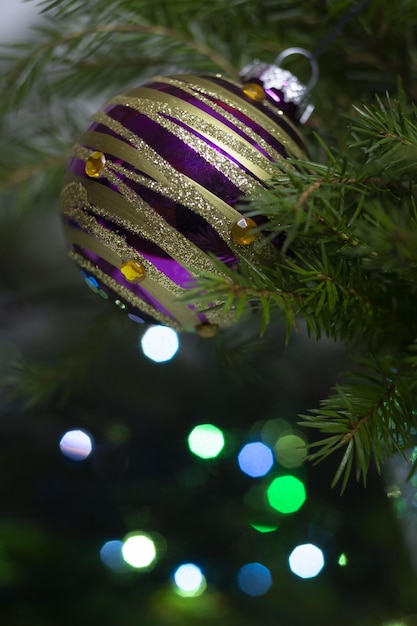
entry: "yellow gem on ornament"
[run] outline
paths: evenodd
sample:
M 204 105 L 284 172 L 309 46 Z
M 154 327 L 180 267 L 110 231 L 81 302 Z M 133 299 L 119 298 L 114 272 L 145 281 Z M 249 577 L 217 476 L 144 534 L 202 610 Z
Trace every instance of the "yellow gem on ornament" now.
M 257 102 L 262 102 L 266 97 L 266 93 L 262 86 L 257 83 L 253 83 L 249 82 L 244 84 L 242 88 L 243 93 L 249 98 Z
M 253 231 L 257 226 L 256 222 L 250 218 L 242 217 L 233 224 L 231 232 L 232 237 L 236 243 L 243 245 L 249 245 L 254 242 L 258 235 Z
M 146 271 L 143 265 L 137 261 L 133 260 L 128 260 L 122 264 L 121 268 L 121 272 L 125 279 L 131 282 L 141 282 L 146 276 Z
M 211 338 L 215 336 L 218 332 L 219 328 L 217 324 L 203 323 L 196 327 L 196 332 L 200 337 L 205 338 Z
M 85 166 L 85 171 L 86 175 L 92 178 L 98 178 L 102 173 L 104 169 L 106 161 L 105 155 L 103 153 L 98 151 L 93 151 L 87 160 Z

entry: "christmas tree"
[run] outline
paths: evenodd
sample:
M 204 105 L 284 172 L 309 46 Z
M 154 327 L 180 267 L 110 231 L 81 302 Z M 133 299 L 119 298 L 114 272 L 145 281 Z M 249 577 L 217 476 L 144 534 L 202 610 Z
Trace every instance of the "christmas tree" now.
M 0 616 L 6 626 L 87 623 L 158 626 L 200 624 L 301 626 L 309 622 L 361 626 L 411 626 L 417 623 L 415 520 L 417 330 L 415 280 L 417 226 L 415 196 L 417 140 L 415 93 L 417 8 L 414 2 L 274 1 L 128 0 L 45 0 L 38 5 L 43 19 L 28 40 L 3 48 L 0 98 L 1 288 L 1 413 Z M 137 209 L 138 186 L 147 187 L 146 201 L 162 189 L 164 217 L 173 202 L 187 204 L 166 156 L 142 148 L 140 171 L 125 166 L 137 145 L 112 122 L 104 148 L 87 144 L 112 115 L 112 106 L 132 106 L 133 98 L 154 88 L 168 97 L 181 88 L 186 97 L 176 151 L 194 150 L 196 164 L 211 141 L 223 160 L 216 170 L 241 180 L 233 168 L 251 168 L 251 152 L 239 156 L 236 136 L 267 152 L 270 120 L 294 139 L 274 143 L 278 158 L 258 159 L 252 170 L 267 172 L 260 184 L 235 183 L 241 194 L 225 216 L 242 213 L 253 227 L 248 240 L 223 235 L 224 222 L 203 206 L 193 210 L 213 228 L 211 253 L 192 272 L 197 281 L 169 306 L 181 316 L 199 316 L 199 332 L 185 332 L 160 309 L 142 319 L 130 307 L 129 284 L 146 274 L 154 299 L 171 285 L 141 249 L 142 264 L 122 256 L 134 240 L 123 230 L 126 220 L 114 228 L 99 203 L 80 212 L 80 189 L 103 189 L 103 170 L 114 188 L 129 182 Z M 256 59 L 272 65 L 280 53 L 293 48 L 304 53 L 280 61 L 304 86 L 319 67 L 306 114 L 280 120 L 263 80 L 240 79 L 241 70 Z M 145 109 L 150 139 L 175 133 L 171 111 Z M 169 257 L 177 259 L 184 234 L 168 243 L 166 225 L 156 230 Z M 226 202 L 226 192 L 200 191 L 200 198 Z M 188 250 L 207 250 L 207 232 L 203 245 L 195 237 Z M 109 160 L 108 145 L 121 149 L 123 158 Z M 95 238 L 94 257 L 78 254 Z M 191 126 L 196 106 L 204 113 L 197 128 Z M 227 254 L 235 249 L 239 262 L 228 263 Z M 259 114 L 266 128 L 253 128 Z M 121 215 L 128 205 L 115 201 Z M 259 241 L 269 253 L 258 255 Z M 159 340 L 166 353 L 155 352 Z

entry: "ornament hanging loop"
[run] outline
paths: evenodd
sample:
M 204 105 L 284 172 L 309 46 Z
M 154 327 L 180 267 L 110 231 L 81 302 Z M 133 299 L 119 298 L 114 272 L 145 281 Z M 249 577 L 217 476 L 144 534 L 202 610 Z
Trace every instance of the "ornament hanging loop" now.
M 305 96 L 314 88 L 317 83 L 319 76 L 319 69 L 318 64 L 316 59 L 311 52 L 305 49 L 298 47 L 292 47 L 282 51 L 276 58 L 274 62 L 274 66 L 281 67 L 281 63 L 288 57 L 294 55 L 301 55 L 308 59 L 310 63 L 311 71 L 311 77 L 309 81 L 305 87 Z
M 255 80 L 261 85 L 270 101 L 275 102 L 280 106 L 284 106 L 286 111 L 301 124 L 306 122 L 315 108 L 309 101 L 308 95 L 318 81 L 319 69 L 315 56 L 307 50 L 297 47 L 293 47 L 284 50 L 278 55 L 273 64 L 264 63 L 256 59 L 244 68 L 240 74 L 243 83 Z M 311 77 L 307 85 L 300 82 L 297 77 L 287 70 L 282 68 L 280 64 L 289 56 L 296 54 L 301 55 L 307 58 L 311 67 Z

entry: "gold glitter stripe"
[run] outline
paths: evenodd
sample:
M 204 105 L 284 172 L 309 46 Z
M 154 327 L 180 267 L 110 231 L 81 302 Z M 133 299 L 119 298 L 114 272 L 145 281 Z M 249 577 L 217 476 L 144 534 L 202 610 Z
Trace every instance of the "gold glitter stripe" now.
M 270 162 L 250 143 L 220 121 L 194 106 L 175 96 L 149 88 L 139 88 L 137 92 L 137 97 L 118 96 L 112 99 L 110 104 L 120 104 L 131 108 L 145 115 L 187 143 L 198 146 L 196 136 L 190 131 L 181 127 L 174 121 L 165 119 L 160 113 L 168 115 L 196 130 L 201 135 L 221 149 L 227 152 L 234 159 L 259 179 L 265 181 L 271 178 L 274 169 Z
M 120 127 L 124 132 L 120 134 L 135 146 L 128 146 L 125 142 L 106 134 L 93 131 L 86 131 L 81 137 L 79 141 L 81 144 L 85 144 L 103 152 L 109 152 L 147 174 L 153 178 L 162 182 L 169 183 L 169 180 L 165 178 L 163 172 L 155 165 L 153 161 L 143 157 L 141 150 L 143 142 L 138 141 L 137 135 L 126 129 L 121 124 Z M 114 131 L 114 125 L 105 124 Z
M 260 183 L 256 181 L 240 167 L 228 158 L 202 140 L 167 120 L 155 118 L 160 126 L 164 126 L 171 132 L 189 146 L 208 163 L 224 176 L 241 191 L 246 194 L 251 193 Z M 128 130 L 121 124 L 103 112 L 99 112 L 92 118 L 97 122 L 108 127 L 111 130 L 116 132 L 122 137 L 129 140 L 133 132 Z M 155 150 L 148 145 L 145 141 L 136 136 L 136 142 L 141 153 L 146 149 L 156 154 Z M 192 178 L 187 179 L 197 184 Z M 164 160 L 164 163 L 168 166 L 168 161 Z M 151 163 L 155 163 L 153 157 Z M 161 180 L 161 176 L 156 179 Z M 147 116 L 152 119 L 151 115 Z
M 66 238 L 69 243 L 79 245 L 97 254 L 113 266 L 121 269 L 122 261 L 119 255 L 109 248 L 102 242 L 98 241 L 87 233 L 73 228 L 69 226 L 64 226 L 64 230 Z
M 144 312 L 149 315 L 162 324 L 170 326 L 179 331 L 183 330 L 179 324 L 146 302 L 143 301 L 128 289 L 120 284 L 81 255 L 73 251 L 69 251 L 69 256 L 75 263 L 99 280 L 99 282 L 111 289 L 123 300 L 131 306 Z
M 196 84 L 199 91 L 201 88 L 212 96 L 217 97 L 217 94 L 224 94 L 226 98 L 228 97 L 238 105 L 242 107 L 244 112 L 246 104 L 251 112 L 249 116 L 254 120 L 259 116 L 261 126 L 266 127 L 272 124 L 271 128 L 274 130 L 275 124 L 279 125 L 279 119 L 275 122 L 256 107 L 251 101 L 245 98 L 242 91 L 242 96 L 235 94 L 217 83 L 213 83 L 205 78 L 198 76 L 196 81 L 193 75 L 184 75 L 177 77 L 192 84 L 193 89 Z M 267 99 L 262 104 L 268 108 L 273 114 L 283 118 L 283 119 L 295 132 L 303 144 L 304 140 L 296 126 L 291 121 L 287 115 L 282 111 L 273 106 Z M 228 78 L 226 80 L 234 86 L 241 90 L 243 85 Z M 294 141 L 286 132 L 283 128 L 279 128 L 281 132 L 292 141 Z M 275 127 L 275 133 L 278 131 Z
M 231 228 L 234 222 L 242 217 L 240 213 L 225 203 L 218 197 L 201 187 L 201 195 L 193 186 L 186 188 L 183 177 L 174 170 L 172 174 L 173 185 L 169 187 L 132 172 L 121 165 L 113 163 L 108 159 L 102 177 L 106 178 L 119 190 L 120 194 L 103 186 L 98 182 L 68 174 L 67 181 L 81 181 L 88 189 L 89 196 L 96 203 L 89 209 L 96 213 L 100 214 L 101 207 L 108 210 L 101 213 L 105 217 L 112 219 L 114 215 L 125 215 L 131 206 L 135 212 L 133 217 L 129 216 L 126 222 L 122 223 L 126 228 L 130 228 L 129 219 L 134 220 L 132 224 L 139 223 L 139 215 L 146 219 L 153 214 L 148 210 L 142 211 L 143 202 L 137 192 L 131 189 L 121 181 L 119 177 L 109 171 L 109 167 L 129 178 L 186 207 L 203 217 L 227 244 L 237 258 L 243 255 L 254 263 L 276 262 L 277 258 L 277 250 L 261 234 L 250 247 L 242 247 L 234 242 L 231 236 Z M 174 228 L 171 232 L 173 245 L 178 245 L 179 257 L 172 252 L 172 248 L 168 249 L 166 236 L 168 224 L 163 220 L 155 223 L 148 222 L 144 231 L 141 223 L 139 233 L 154 241 L 169 254 L 184 266 L 197 268 L 193 273 L 205 269 L 209 257 L 205 255 L 205 264 L 201 264 L 201 259 L 194 254 L 188 258 L 186 255 L 187 251 L 183 245 L 183 239 Z M 81 151 L 86 149 L 78 147 L 74 153 L 81 157 Z M 229 216 L 225 215 L 220 210 L 224 208 L 228 208 Z M 70 192 L 67 202 L 71 206 L 72 200 Z M 219 273 L 211 266 L 206 269 Z M 81 204 L 87 201 L 80 199 Z M 86 150 L 85 155 L 90 154 Z
M 72 175 L 67 177 L 68 183 L 62 193 L 63 214 L 70 216 L 74 205 L 111 220 L 131 232 L 153 242 L 181 265 L 186 268 L 197 267 L 204 271 L 218 272 L 209 256 L 169 224 L 151 207 L 136 194 L 134 204 L 128 201 L 118 193 L 94 180 L 85 179 Z
M 175 295 L 163 286 L 160 281 L 156 281 L 147 275 L 140 285 L 167 310 L 171 313 L 176 320 L 186 329 L 192 329 L 200 323 L 198 316 L 185 305 L 178 302 L 178 295 L 185 292 L 174 285 L 177 295 Z M 123 261 L 120 256 L 103 243 L 87 233 L 68 226 L 64 228 L 66 235 L 68 241 L 86 248 L 96 254 L 115 267 L 120 269 Z M 135 253 L 135 255 L 141 262 L 147 261 Z M 150 263 L 146 262 L 146 267 L 149 268 Z M 167 276 L 163 275 L 166 283 Z M 135 296 L 140 300 L 140 296 Z
M 140 182 L 153 189 L 156 181 L 158 192 L 169 198 L 174 198 L 183 204 L 188 195 L 193 196 L 193 210 L 207 218 L 213 218 L 213 208 L 217 209 L 221 216 L 232 223 L 242 217 L 238 211 L 199 184 L 188 177 L 180 173 L 171 166 L 144 142 L 137 141 L 139 147 L 131 148 L 122 141 L 108 135 L 94 132 L 86 132 L 80 140 L 95 149 L 105 152 L 122 159 L 137 169 L 146 171 L 150 165 L 155 164 L 156 173 L 152 181 L 143 176 Z M 210 206 L 209 214 L 203 215 L 196 207 L 205 200 Z M 134 180 L 135 175 L 125 168 L 124 173 Z M 117 164 L 112 163 L 113 169 L 118 170 Z M 126 153 L 125 147 L 133 152 Z M 254 192 L 254 184 L 249 191 Z M 105 168 L 103 176 L 107 175 Z
M 305 158 L 304 152 L 279 124 L 279 119 L 281 117 L 292 127 L 303 142 L 303 139 L 296 128 L 284 114 L 280 114 L 272 107 L 268 108 L 279 116 L 276 122 L 254 106 L 252 103 L 228 90 L 220 85 L 212 82 L 199 76 L 191 75 L 174 75 L 169 77 L 154 77 L 155 82 L 160 82 L 175 85 L 197 97 L 199 93 L 203 96 L 210 96 L 219 99 L 228 104 L 249 117 L 256 123 L 266 130 L 288 150 L 291 154 L 297 158 Z M 204 100 L 205 104 L 214 107 L 215 103 L 206 98 Z M 239 84 L 227 79 L 232 85 L 242 88 Z M 129 95 L 134 95 L 134 89 L 126 92 Z M 219 106 L 219 112 L 225 114 L 224 110 Z M 244 129 L 249 128 L 244 124 Z M 231 118 L 235 121 L 235 117 Z
M 206 219 L 227 244 L 236 257 L 244 256 L 256 263 L 262 264 L 269 260 L 277 261 L 277 250 L 266 238 L 261 235 L 249 246 L 241 246 L 235 243 L 231 236 L 231 228 L 236 219 L 230 220 L 216 210 L 218 202 L 223 203 L 220 199 L 203 188 L 201 190 L 201 196 L 197 193 L 193 194 L 193 190 L 182 187 L 179 182 L 168 189 L 156 182 L 137 175 L 117 164 L 112 164 L 113 168 L 132 180 L 137 181 L 155 191 L 172 199 L 189 208 Z M 134 204 L 137 193 L 121 182 L 119 177 L 108 170 L 104 175 L 108 177 L 109 181 L 118 188 L 121 194 Z M 227 205 L 234 213 L 241 217 L 242 215 Z
M 115 267 L 121 268 L 123 262 L 133 259 L 138 261 L 145 267 L 146 273 L 146 279 L 150 278 L 156 283 L 160 284 L 167 290 L 179 296 L 183 294 L 184 290 L 158 269 L 135 249 L 126 244 L 125 238 L 105 228 L 98 223 L 95 217 L 78 208 L 73 208 L 68 210 L 67 215 L 78 223 L 90 237 L 89 241 L 92 243 L 91 238 L 98 240 L 98 244 L 105 246 L 100 254 L 101 256 Z M 68 236 L 80 236 L 86 234 L 76 229 L 66 226 Z M 100 253 L 96 249 L 94 252 Z M 112 253 L 113 257 L 109 258 Z
M 191 95 L 198 100 L 228 121 L 249 137 L 261 148 L 268 154 L 272 161 L 278 161 L 284 157 L 269 143 L 255 131 L 238 118 L 199 92 L 197 92 L 182 81 L 167 77 L 162 78 L 157 77 L 158 82 L 162 81 L 167 84 L 177 87 Z M 128 97 L 131 95 L 134 97 L 136 90 L 132 89 L 125 92 L 123 95 Z M 229 132 L 231 127 L 226 126 Z M 243 140 L 242 136 L 238 135 Z

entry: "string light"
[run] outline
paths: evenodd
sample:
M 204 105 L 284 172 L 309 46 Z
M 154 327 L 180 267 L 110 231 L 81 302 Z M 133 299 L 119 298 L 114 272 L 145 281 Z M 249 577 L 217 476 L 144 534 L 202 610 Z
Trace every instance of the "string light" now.
M 66 432 L 62 437 L 59 444 L 60 449 L 63 455 L 72 460 L 77 461 L 85 461 L 91 453 L 93 449 L 93 439 L 90 434 L 83 430 L 72 430 Z
M 318 575 L 324 566 L 324 556 L 322 551 L 316 546 L 310 543 L 306 543 L 297 546 L 291 553 L 289 557 L 289 565 L 292 572 L 298 576 L 305 579 L 314 577 Z
M 156 325 L 149 328 L 143 335 L 141 339 L 141 345 L 143 352 L 149 359 L 159 363 L 171 360 L 175 355 L 179 348 L 179 341 L 177 332 L 170 327 Z
M 191 452 L 197 456 L 204 459 L 209 459 L 216 458 L 222 450 L 225 444 L 224 436 L 221 430 L 212 424 L 201 424 L 193 428 L 188 437 L 188 445 Z
M 175 585 L 175 589 L 178 594 L 184 597 L 195 597 L 201 595 L 206 588 L 206 580 L 200 568 L 196 565 L 192 563 L 186 563 L 179 566 L 176 570 L 173 577 Z
M 301 480 L 291 475 L 284 475 L 276 478 L 272 481 L 267 490 L 267 498 L 271 507 L 283 514 L 293 513 L 300 509 L 306 499 L 306 495 L 305 488 Z
M 131 566 L 137 569 L 147 568 L 156 560 L 156 549 L 155 544 L 151 537 L 143 533 L 136 533 L 128 536 L 123 543 L 122 550 L 123 560 Z
M 238 573 L 237 578 L 239 588 L 247 595 L 254 597 L 263 595 L 268 591 L 272 584 L 272 577 L 269 569 L 260 563 L 256 562 L 250 563 L 243 565 Z
M 100 551 L 100 557 L 102 562 L 110 569 L 117 571 L 123 570 L 126 566 L 126 564 L 122 554 L 123 542 L 120 540 L 110 540 L 105 543 L 102 547 Z
M 238 456 L 238 463 L 241 471 L 252 477 L 260 477 L 266 475 L 273 466 L 274 460 L 273 454 L 270 448 L 262 442 L 255 442 L 244 445 Z

